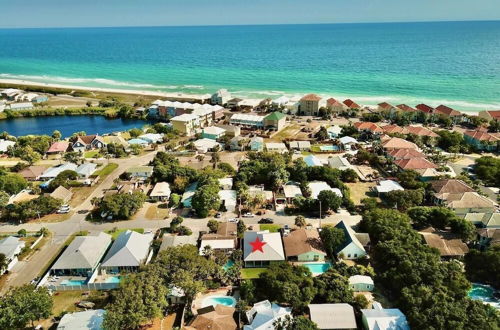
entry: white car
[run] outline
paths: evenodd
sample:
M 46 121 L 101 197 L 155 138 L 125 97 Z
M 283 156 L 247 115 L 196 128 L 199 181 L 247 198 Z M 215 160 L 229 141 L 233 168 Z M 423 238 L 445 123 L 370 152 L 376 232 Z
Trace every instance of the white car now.
M 248 212 L 244 214 L 243 213 L 243 217 L 247 218 L 251 218 L 255 217 L 255 215 L 249 212 Z
M 70 207 L 68 205 L 64 205 L 60 207 L 57 212 L 59 214 L 65 214 L 70 212 Z
M 239 220 L 235 218 L 231 218 L 227 220 L 227 222 L 232 223 L 238 223 L 239 221 Z

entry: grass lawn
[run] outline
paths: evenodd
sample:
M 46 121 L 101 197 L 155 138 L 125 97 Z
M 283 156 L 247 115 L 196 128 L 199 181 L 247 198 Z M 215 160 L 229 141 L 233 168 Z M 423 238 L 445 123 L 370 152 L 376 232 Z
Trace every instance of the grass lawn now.
M 371 194 L 371 188 L 377 185 L 376 184 L 375 182 L 357 182 L 355 183 L 346 183 L 350 190 L 351 196 L 351 198 L 355 205 L 359 205 L 361 200 L 365 198 L 371 197 L 375 197 L 375 196 Z
M 55 213 L 49 214 L 38 219 L 31 220 L 31 223 L 53 223 L 65 221 L 69 219 L 73 214 L 75 212 L 71 211 L 69 213 L 63 214 L 59 214 Z
M 150 220 L 159 219 L 164 219 L 168 217 L 169 215 L 169 208 L 165 208 L 162 206 L 166 204 L 155 204 L 150 206 L 147 210 L 145 214 L 146 219 Z
M 106 233 L 111 235 L 113 240 L 115 240 L 121 233 L 126 231 L 127 230 L 136 231 L 134 232 L 142 233 L 140 234 L 144 233 L 144 229 L 142 228 L 135 228 L 131 229 L 126 229 L 110 230 L 106 231 Z
M 281 142 L 284 139 L 292 137 L 296 135 L 299 130 L 300 132 L 300 126 L 295 124 L 293 124 L 286 127 L 282 130 L 272 137 L 272 140 L 276 140 Z
M 245 268 L 241 269 L 241 278 L 244 279 L 254 279 L 258 278 L 261 273 L 265 271 L 266 271 L 267 268 Z
M 98 154 L 99 156 L 99 151 L 97 150 L 90 150 L 92 151 L 88 151 L 84 153 L 84 157 L 87 158 L 95 158 Z
M 118 166 L 118 164 L 114 163 L 109 163 L 103 168 L 95 173 L 97 175 L 102 179 L 113 172 Z
M 281 227 L 281 225 L 275 224 L 260 224 L 259 226 L 261 231 L 265 230 L 269 230 L 269 232 L 278 232 Z

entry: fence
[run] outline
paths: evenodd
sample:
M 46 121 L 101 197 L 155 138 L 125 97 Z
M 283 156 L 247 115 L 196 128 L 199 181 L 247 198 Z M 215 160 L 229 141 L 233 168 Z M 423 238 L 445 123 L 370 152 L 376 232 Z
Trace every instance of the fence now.
M 47 285 L 46 287 L 51 290 L 54 291 L 80 291 L 103 290 L 110 290 L 115 289 L 119 287 L 119 283 L 87 283 L 89 284 L 79 285 Z

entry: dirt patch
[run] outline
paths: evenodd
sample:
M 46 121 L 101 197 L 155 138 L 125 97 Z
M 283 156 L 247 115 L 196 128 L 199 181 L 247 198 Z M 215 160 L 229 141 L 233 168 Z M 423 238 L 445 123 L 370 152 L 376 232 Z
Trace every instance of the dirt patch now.
M 346 183 L 350 190 L 351 196 L 351 198 L 354 203 L 354 204 L 359 205 L 361 200 L 365 198 L 374 197 L 375 197 L 372 192 L 371 194 L 371 189 L 376 186 L 376 182 L 358 182 L 354 183 Z

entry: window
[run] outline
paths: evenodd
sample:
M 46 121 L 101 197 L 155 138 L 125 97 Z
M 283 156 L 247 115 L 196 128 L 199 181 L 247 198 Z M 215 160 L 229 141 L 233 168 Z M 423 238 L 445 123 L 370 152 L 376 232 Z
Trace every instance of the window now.
M 357 258 L 357 254 L 354 254 L 354 257 Z
M 350 258 L 351 256 L 351 254 L 347 254 L 349 255 L 346 257 Z

